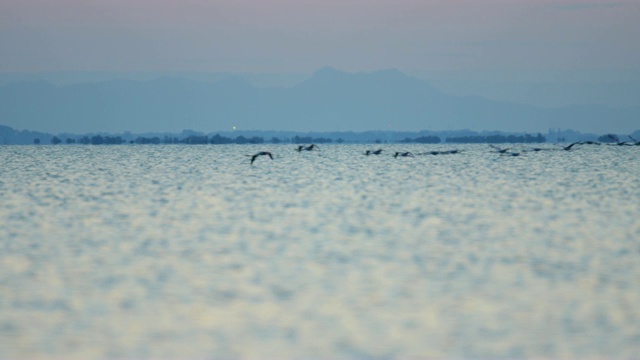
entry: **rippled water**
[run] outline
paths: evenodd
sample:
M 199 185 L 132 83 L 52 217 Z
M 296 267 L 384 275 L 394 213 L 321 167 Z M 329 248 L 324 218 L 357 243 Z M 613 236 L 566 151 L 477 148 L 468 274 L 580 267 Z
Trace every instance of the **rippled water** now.
M 365 157 L 363 151 L 377 146 L 326 145 L 318 152 L 295 153 L 294 145 L 227 146 L 0 146 L 0 357 L 278 357 L 400 357 L 421 356 L 474 357 L 638 357 L 640 347 L 640 147 L 583 146 L 578 149 L 532 152 L 516 157 L 498 155 L 486 146 L 426 146 L 393 144 L 382 155 Z M 393 159 L 391 150 L 423 151 L 462 148 L 462 154 Z M 261 150 L 272 151 L 276 159 L 258 158 L 252 167 L 245 155 Z

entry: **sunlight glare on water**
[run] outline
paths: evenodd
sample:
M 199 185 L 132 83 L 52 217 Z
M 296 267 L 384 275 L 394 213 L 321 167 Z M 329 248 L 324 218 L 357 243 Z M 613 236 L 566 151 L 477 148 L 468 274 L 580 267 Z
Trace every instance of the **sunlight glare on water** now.
M 379 145 L 386 150 L 379 156 L 363 156 L 372 145 L 323 145 L 320 151 L 296 153 L 294 145 L 258 145 L 172 146 L 0 146 L 0 358 L 56 356 L 91 357 L 399 357 L 422 356 L 473 357 L 635 357 L 640 351 L 640 147 L 582 146 L 568 152 L 555 145 L 544 145 L 549 151 L 527 152 L 518 157 L 496 155 L 487 145 Z M 392 158 L 393 151 L 422 151 L 461 149 L 461 154 Z M 259 157 L 251 167 L 247 155 L 264 150 L 272 152 L 275 158 Z

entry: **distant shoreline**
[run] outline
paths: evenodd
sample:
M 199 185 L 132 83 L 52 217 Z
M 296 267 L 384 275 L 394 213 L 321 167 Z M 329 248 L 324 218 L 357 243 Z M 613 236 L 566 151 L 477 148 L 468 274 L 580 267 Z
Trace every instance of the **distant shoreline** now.
M 546 134 L 538 133 L 460 130 L 442 131 L 370 131 L 356 132 L 350 131 L 316 132 L 264 131 L 228 131 L 204 133 L 191 130 L 184 130 L 180 133 L 162 132 L 134 133 L 129 132 L 117 133 L 88 133 L 84 134 L 62 133 L 55 134 L 28 130 L 16 130 L 8 126 L 0 125 L 0 145 L 59 144 L 108 145 L 134 144 L 286 144 L 369 143 L 419 143 L 424 144 L 465 143 L 551 143 L 596 140 L 605 134 L 582 133 L 574 130 L 550 129 Z M 640 129 L 630 134 L 615 134 L 621 138 L 625 138 L 629 135 L 640 139 Z

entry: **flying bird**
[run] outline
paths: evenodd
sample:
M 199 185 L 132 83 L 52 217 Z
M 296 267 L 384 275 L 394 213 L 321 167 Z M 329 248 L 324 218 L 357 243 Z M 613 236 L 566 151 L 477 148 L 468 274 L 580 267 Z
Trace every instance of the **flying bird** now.
M 455 149 L 451 150 L 437 151 L 432 151 L 420 153 L 417 154 L 419 155 L 442 155 L 453 154 L 457 154 L 461 152 L 461 150 Z
M 373 155 L 371 154 L 375 155 L 379 155 L 381 154 L 383 150 L 381 149 L 379 149 L 374 151 L 372 150 L 368 150 L 364 153 L 366 156 Z
M 416 157 L 410 152 L 395 152 L 394 157 L 395 158 L 399 157 L 397 156 L 406 157 Z
M 252 165 L 255 160 L 260 156 L 268 156 L 272 161 L 273 159 L 273 157 L 271 153 L 266 151 L 262 151 L 253 155 L 246 155 L 251 157 L 251 161 L 250 164 Z
M 456 154 L 460 153 L 460 150 L 456 149 L 451 150 L 443 151 L 442 154 Z
M 570 151 L 573 146 L 577 144 L 582 144 L 579 142 L 575 142 L 565 147 L 563 147 L 563 150 L 568 151 Z
M 494 149 L 495 149 L 497 153 L 504 154 L 506 154 L 508 152 L 509 148 L 507 148 L 503 149 L 491 144 L 489 146 Z
M 314 144 L 312 144 L 308 146 L 299 145 L 296 150 L 296 151 L 300 152 L 304 150 L 305 151 L 312 151 L 313 149 L 317 149 L 319 150 L 318 146 Z
M 518 156 L 521 154 L 518 152 L 508 152 L 509 150 L 509 148 L 507 148 L 503 149 L 491 144 L 489 146 L 496 150 L 497 153 L 507 155 L 514 156 Z
M 591 141 L 585 141 L 578 143 L 582 145 L 584 144 L 593 145 L 600 145 L 600 143 L 599 142 Z

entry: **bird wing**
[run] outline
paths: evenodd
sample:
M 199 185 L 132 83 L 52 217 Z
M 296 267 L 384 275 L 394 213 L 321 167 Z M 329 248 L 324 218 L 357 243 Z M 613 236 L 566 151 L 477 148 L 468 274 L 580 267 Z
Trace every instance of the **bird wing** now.
M 507 148 L 503 149 L 496 146 L 492 144 L 489 145 L 489 146 L 497 150 L 497 152 L 504 153 L 508 150 L 510 149 Z
M 571 144 L 564 148 L 565 150 L 569 150 L 575 145 L 579 143 L 580 142 L 575 142 Z

